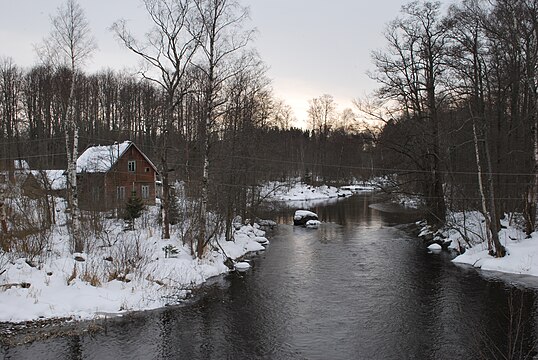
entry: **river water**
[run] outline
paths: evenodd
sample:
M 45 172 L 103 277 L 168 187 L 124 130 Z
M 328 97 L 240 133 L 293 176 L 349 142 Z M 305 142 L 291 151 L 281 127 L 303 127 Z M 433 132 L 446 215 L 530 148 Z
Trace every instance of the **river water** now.
M 356 196 L 335 203 L 315 206 L 310 204 L 310 208 L 318 213 L 324 223 L 316 230 L 290 226 L 293 209 L 281 212 L 277 220 L 282 223 L 269 234 L 271 243 L 266 251 L 252 258 L 253 268 L 244 274 L 231 274 L 212 280 L 195 300 L 187 304 L 139 314 L 102 323 L 97 331 L 54 338 L 2 350 L 5 359 L 453 359 L 500 358 L 508 353 L 511 344 L 521 345 L 519 353 L 531 354 L 537 326 L 536 299 L 537 283 L 535 279 L 482 273 L 472 268 L 457 266 L 450 262 L 451 255 L 446 252 L 430 253 L 419 240 L 400 229 L 397 225 L 413 221 L 416 215 L 375 210 L 368 206 L 376 199 L 371 196 Z M 510 326 L 510 319 L 517 320 L 521 313 L 521 325 Z M 520 336 L 509 336 L 510 328 Z

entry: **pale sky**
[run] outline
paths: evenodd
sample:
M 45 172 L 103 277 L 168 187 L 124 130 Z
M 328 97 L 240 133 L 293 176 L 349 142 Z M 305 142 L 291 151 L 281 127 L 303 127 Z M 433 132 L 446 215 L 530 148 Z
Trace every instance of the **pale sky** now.
M 327 0 L 323 1 L 307 0 L 239 0 L 245 5 L 250 7 L 251 25 L 258 30 L 254 44 L 262 59 L 269 67 L 268 75 L 271 79 L 275 95 L 285 100 L 294 110 L 299 125 L 305 120 L 309 100 L 327 93 L 333 95 L 340 108 L 352 107 L 352 99 L 365 96 L 377 87 L 376 83 L 368 78 L 366 71 L 373 69 L 370 54 L 372 50 L 382 48 L 384 44 L 382 33 L 386 23 L 398 16 L 401 6 L 409 1 L 402 0 Z M 64 0 L 0 0 L 0 57 L 11 57 L 17 65 L 28 67 L 37 63 L 34 47 L 48 34 L 50 27 L 50 16 Z M 99 49 L 88 64 L 87 71 L 92 72 L 109 67 L 118 70 L 137 67 L 138 58 L 118 44 L 108 29 L 114 21 L 123 18 L 129 20 L 129 27 L 143 31 L 150 26 L 139 0 L 79 0 L 80 5 L 84 8 Z

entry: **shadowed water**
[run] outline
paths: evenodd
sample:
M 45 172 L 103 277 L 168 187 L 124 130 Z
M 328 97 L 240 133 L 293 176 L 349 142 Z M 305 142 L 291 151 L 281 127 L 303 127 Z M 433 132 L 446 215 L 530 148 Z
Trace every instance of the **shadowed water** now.
M 311 230 L 290 225 L 293 209 L 282 211 L 277 219 L 282 223 L 271 234 L 271 243 L 265 252 L 253 259 L 253 268 L 244 274 L 232 274 L 215 279 L 194 303 L 135 315 L 128 318 L 107 322 L 103 330 L 90 334 L 62 337 L 2 350 L 5 359 L 343 359 L 460 359 L 495 358 L 484 349 L 498 348 L 496 354 L 507 351 L 510 310 L 508 304 L 513 299 L 513 315 L 522 308 L 524 321 L 521 327 L 524 353 L 528 352 L 535 336 L 534 329 L 536 323 L 534 279 L 505 276 L 500 279 L 494 273 L 483 276 L 476 270 L 451 264 L 449 253 L 430 254 L 419 241 L 393 225 L 414 220 L 415 214 L 386 213 L 368 207 L 373 197 L 361 196 L 314 208 L 324 223 L 318 230 Z

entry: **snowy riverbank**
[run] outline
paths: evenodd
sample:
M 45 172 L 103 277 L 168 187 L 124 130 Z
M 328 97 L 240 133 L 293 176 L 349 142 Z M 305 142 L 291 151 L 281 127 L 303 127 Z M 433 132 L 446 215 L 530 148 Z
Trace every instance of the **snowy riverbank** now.
M 447 228 L 441 231 L 442 236 L 447 238 L 443 241 L 451 241 L 450 248 L 457 250 L 465 249 L 464 253 L 453 259 L 454 263 L 470 265 L 484 270 L 501 272 L 514 274 L 538 276 L 538 234 L 534 233 L 528 239 L 522 228 L 514 218 L 510 219 L 507 215 L 501 222 L 502 228 L 499 233 L 499 239 L 508 252 L 504 258 L 494 258 L 488 254 L 487 243 L 482 240 L 486 238 L 484 218 L 481 213 L 475 211 L 464 213 L 456 213 L 450 216 Z M 465 235 L 472 247 L 464 239 Z
M 65 227 L 58 226 L 53 229 L 47 257 L 40 259 L 19 258 L 3 264 L 4 273 L 0 275 L 0 321 L 15 322 L 53 318 L 69 318 L 80 320 L 119 315 L 132 311 L 148 310 L 175 303 L 186 297 L 194 287 L 198 286 L 211 277 L 228 272 L 228 268 L 224 264 L 225 256 L 218 246 L 208 250 L 202 260 L 194 259 L 188 246 L 175 239 L 162 240 L 154 227 L 131 231 L 122 231 L 121 221 L 111 220 L 117 222 L 108 235 L 111 240 L 110 246 L 96 246 L 102 244 L 101 239 L 94 239 L 96 245 L 88 254 L 70 254 L 68 247 L 68 238 Z M 255 226 L 246 225 L 235 231 L 235 242 L 219 240 L 219 244 L 228 256 L 235 259 L 248 253 L 265 249 L 259 242 L 266 242 L 264 231 Z
M 143 218 L 138 220 L 145 225 L 125 232 L 123 220 L 99 218 L 97 227 L 84 233 L 86 253 L 72 254 L 70 250 L 63 200 L 58 200 L 58 223 L 41 239 L 46 249 L 45 253 L 34 257 L 22 256 L 12 253 L 0 255 L 0 322 L 19 322 L 43 319 L 64 318 L 83 320 L 122 315 L 128 312 L 154 309 L 180 301 L 189 295 L 191 291 L 212 277 L 228 272 L 229 268 L 224 263 L 227 256 L 235 260 L 249 253 L 263 250 L 267 242 L 264 231 L 257 226 L 246 225 L 235 230 L 233 243 L 221 238 L 210 246 L 202 259 L 193 258 L 190 246 L 182 243 L 180 233 L 187 231 L 179 225 L 172 229 L 171 240 L 161 240 L 159 226 L 153 222 L 156 217 L 156 208 L 150 208 Z M 328 186 L 315 187 L 300 183 L 289 185 L 275 182 L 266 185 L 264 196 L 274 201 L 293 202 L 334 199 L 351 196 L 354 191 Z
M 317 187 L 300 182 L 293 183 L 273 182 L 268 182 L 263 188 L 261 192 L 262 197 L 265 197 L 269 200 L 275 201 L 292 202 L 318 200 L 325 200 L 340 197 L 345 197 L 353 195 L 353 191 L 349 189 L 345 189 L 324 185 Z

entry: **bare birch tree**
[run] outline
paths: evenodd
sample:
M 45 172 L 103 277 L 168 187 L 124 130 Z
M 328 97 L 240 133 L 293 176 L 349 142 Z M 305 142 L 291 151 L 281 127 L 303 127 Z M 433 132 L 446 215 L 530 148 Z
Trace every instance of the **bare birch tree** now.
M 37 53 L 45 63 L 58 67 L 66 67 L 70 69 L 69 92 L 62 109 L 62 120 L 65 138 L 65 148 L 67 156 L 67 166 L 68 194 L 71 213 L 71 241 L 75 252 L 83 252 L 83 243 L 80 232 L 80 212 L 78 204 L 78 191 L 77 187 L 76 166 L 78 155 L 79 133 L 78 125 L 76 121 L 73 101 L 77 76 L 80 68 L 96 48 L 95 40 L 91 35 L 90 27 L 84 11 L 76 0 L 68 0 L 57 9 L 57 14 L 51 17 L 52 28 L 49 36 L 44 39 L 42 45 L 36 48 Z
M 496 206 L 497 202 L 493 180 L 493 171 L 489 149 L 490 145 L 488 139 L 489 125 L 486 113 L 486 99 L 485 95 L 489 86 L 487 74 L 489 70 L 485 60 L 486 56 L 486 51 L 483 38 L 485 37 L 483 24 L 485 10 L 481 6 L 480 1 L 474 0 L 463 1 L 460 6 L 453 5 L 450 9 L 448 18 L 451 23 L 449 35 L 452 41 L 450 53 L 451 57 L 449 62 L 453 72 L 454 86 L 457 91 L 469 104 L 469 112 L 472 125 L 479 190 L 482 211 L 485 218 L 488 247 L 489 252 L 499 257 L 504 256 L 505 250 L 500 241 L 498 234 L 499 230 Z M 483 176 L 487 180 L 484 185 Z
M 197 23 L 202 31 L 199 41 L 201 55 L 194 64 L 203 73 L 203 92 L 202 117 L 200 127 L 200 131 L 202 146 L 203 166 L 201 192 L 201 203 L 199 217 L 200 229 L 197 241 L 197 256 L 201 257 L 207 244 L 211 238 L 207 233 L 209 184 L 209 177 L 211 142 L 212 133 L 215 131 L 220 109 L 225 102 L 221 95 L 222 87 L 226 80 L 238 72 L 237 64 L 243 68 L 248 65 L 248 61 L 239 61 L 234 64 L 232 61 L 240 50 L 246 47 L 254 31 L 247 31 L 243 29 L 244 22 L 248 17 L 248 11 L 233 0 L 194 0 L 197 11 Z
M 164 140 L 161 146 L 161 172 L 163 183 L 163 195 L 162 200 L 163 210 L 163 228 L 162 237 L 166 239 L 170 238 L 169 199 L 170 186 L 169 181 L 169 169 L 168 152 L 170 145 L 170 134 L 173 128 L 175 110 L 188 89 L 188 85 L 185 80 L 190 62 L 197 50 L 200 31 L 192 21 L 191 1 L 185 0 L 143 0 L 145 8 L 153 23 L 153 28 L 146 36 L 145 41 L 141 42 L 135 38 L 127 28 L 126 20 L 120 20 L 111 27 L 123 45 L 141 58 L 149 67 L 148 71 L 141 71 L 142 77 L 158 85 L 164 92 L 166 96 L 165 123 L 162 130 Z

